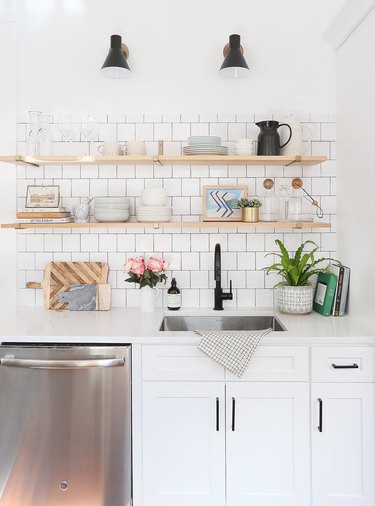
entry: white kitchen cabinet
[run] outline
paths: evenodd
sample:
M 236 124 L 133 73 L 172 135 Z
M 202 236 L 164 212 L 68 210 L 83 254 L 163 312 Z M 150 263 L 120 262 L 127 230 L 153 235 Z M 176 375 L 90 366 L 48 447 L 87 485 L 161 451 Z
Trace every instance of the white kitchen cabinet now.
M 227 484 L 227 506 L 308 506 L 310 502 L 310 453 L 309 434 L 310 430 L 309 409 L 309 385 L 305 383 L 262 383 L 228 383 L 226 393 L 227 434 L 226 438 Z
M 143 446 L 143 506 L 225 506 L 225 500 L 225 383 L 211 382 L 144 382 L 142 390 Z
M 259 346 L 246 374 L 239 380 L 202 354 L 194 345 L 176 346 L 142 346 L 142 369 L 138 394 L 142 399 L 138 420 L 142 420 L 139 438 L 143 454 L 136 453 L 135 481 L 137 490 L 136 506 L 375 506 L 375 419 L 374 348 L 362 346 L 349 347 Z
M 374 412 L 374 383 L 314 383 L 312 387 L 312 456 L 313 506 L 375 506 L 375 458 L 374 429 L 375 425 Z

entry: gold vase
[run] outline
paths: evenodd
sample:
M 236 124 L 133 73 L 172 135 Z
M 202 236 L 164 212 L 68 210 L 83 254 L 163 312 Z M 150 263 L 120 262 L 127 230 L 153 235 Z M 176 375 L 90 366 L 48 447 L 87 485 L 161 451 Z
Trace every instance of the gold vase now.
M 250 222 L 254 223 L 259 221 L 259 208 L 257 207 L 246 207 L 248 208 L 243 208 L 242 213 L 242 221 L 245 222 Z

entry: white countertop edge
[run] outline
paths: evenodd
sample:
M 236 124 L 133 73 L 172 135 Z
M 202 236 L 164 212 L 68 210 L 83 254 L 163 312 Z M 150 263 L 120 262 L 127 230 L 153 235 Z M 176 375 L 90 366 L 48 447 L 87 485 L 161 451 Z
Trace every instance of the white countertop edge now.
M 141 313 L 135 308 L 118 308 L 100 312 L 83 312 L 53 311 L 42 308 L 25 308 L 19 307 L 0 316 L 0 342 L 51 343 L 77 343 L 145 344 L 168 344 L 172 345 L 197 344 L 201 336 L 191 332 L 162 332 L 158 330 L 164 316 L 193 315 L 206 316 L 235 315 L 275 315 L 287 329 L 285 332 L 272 332 L 262 339 L 262 345 L 296 345 L 323 344 L 346 345 L 350 344 L 367 345 L 375 345 L 375 333 L 363 327 L 360 321 L 352 315 L 341 317 L 324 317 L 316 313 L 305 315 L 291 315 L 280 313 L 272 308 L 230 308 L 220 312 L 207 308 L 187 309 L 176 311 L 159 309 L 153 313 Z

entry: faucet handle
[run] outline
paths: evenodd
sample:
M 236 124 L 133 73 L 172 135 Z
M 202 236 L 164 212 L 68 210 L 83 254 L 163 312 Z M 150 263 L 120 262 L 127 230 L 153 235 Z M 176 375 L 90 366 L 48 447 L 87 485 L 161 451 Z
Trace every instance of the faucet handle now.
M 232 280 L 230 280 L 230 283 L 229 292 L 225 292 L 223 290 L 221 296 L 222 300 L 233 300 L 232 284 Z

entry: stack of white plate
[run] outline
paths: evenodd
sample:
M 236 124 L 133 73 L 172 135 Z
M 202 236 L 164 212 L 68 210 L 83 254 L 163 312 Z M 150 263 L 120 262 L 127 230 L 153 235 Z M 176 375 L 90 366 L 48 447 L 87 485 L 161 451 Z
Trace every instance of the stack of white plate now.
M 94 214 L 95 219 L 100 222 L 124 222 L 128 220 L 130 215 L 130 202 L 129 198 L 123 197 L 95 197 L 94 202 L 95 205 Z
M 221 138 L 216 136 L 192 136 L 188 138 L 188 146 L 183 147 L 183 155 L 197 155 L 201 154 L 216 155 L 228 155 L 228 148 L 221 145 Z
M 142 205 L 136 208 L 137 221 L 142 222 L 168 222 L 171 218 L 171 207 L 167 207 L 167 194 L 164 189 L 158 188 L 160 189 L 146 189 L 142 191 L 141 196 Z

